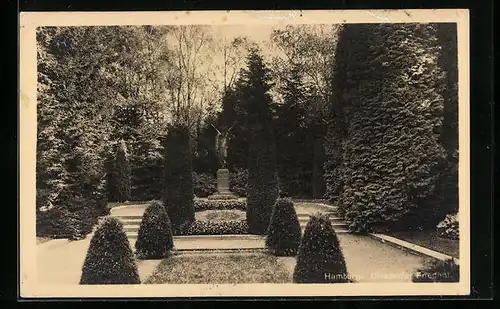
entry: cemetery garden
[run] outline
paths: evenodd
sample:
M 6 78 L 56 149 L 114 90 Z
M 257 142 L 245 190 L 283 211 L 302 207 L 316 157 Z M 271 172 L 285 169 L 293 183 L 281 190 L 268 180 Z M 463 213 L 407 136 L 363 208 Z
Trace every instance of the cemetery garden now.
M 348 24 L 321 31 L 306 26 L 272 31 L 270 39 L 285 56 L 267 56 L 259 45 L 239 36 L 229 44 L 212 36 L 208 27 L 44 27 L 37 34 L 38 56 L 37 229 L 37 273 L 40 282 L 74 284 L 178 284 L 416 282 L 457 282 L 459 273 L 458 218 L 458 156 L 456 30 L 448 25 Z M 209 71 L 223 68 L 220 88 L 212 88 L 211 76 L 196 69 L 210 62 L 197 52 L 206 45 L 209 53 L 223 54 L 220 67 L 214 64 Z M 216 52 L 208 48 L 217 45 Z

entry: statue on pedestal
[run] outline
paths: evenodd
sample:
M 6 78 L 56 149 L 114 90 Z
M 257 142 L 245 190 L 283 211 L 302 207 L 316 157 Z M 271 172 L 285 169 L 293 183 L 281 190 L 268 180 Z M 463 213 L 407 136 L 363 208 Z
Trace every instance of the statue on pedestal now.
M 227 167 L 227 137 L 230 129 L 229 129 L 223 133 L 220 132 L 216 127 L 212 125 L 215 129 L 217 132 L 215 143 L 216 149 L 220 164 L 221 168 L 226 169 Z
M 217 172 L 217 193 L 212 195 L 207 198 L 209 199 L 237 199 L 237 196 L 231 193 L 229 189 L 229 172 L 227 168 L 227 140 L 229 129 L 222 133 L 216 127 L 212 125 L 217 132 L 215 143 L 215 145 L 220 164 L 220 167 Z

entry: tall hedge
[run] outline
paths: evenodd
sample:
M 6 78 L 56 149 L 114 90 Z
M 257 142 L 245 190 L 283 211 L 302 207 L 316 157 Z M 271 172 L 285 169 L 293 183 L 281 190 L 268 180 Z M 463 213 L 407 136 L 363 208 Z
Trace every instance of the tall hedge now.
M 177 125 L 169 128 L 165 141 L 165 159 L 164 182 L 163 202 L 171 221 L 174 232 L 179 229 L 181 225 L 190 223 L 195 220 L 193 179 L 192 172 L 190 141 L 190 136 L 188 127 L 181 125 Z
M 413 227 L 420 228 L 435 223 L 438 204 L 429 202 L 428 198 L 433 192 L 439 177 L 439 170 L 445 159 L 445 152 L 439 141 L 443 118 L 443 99 L 442 92 L 446 77 L 438 64 L 440 50 L 436 37 L 436 24 L 350 24 L 344 26 L 338 41 L 334 79 L 337 101 L 332 111 L 337 118 L 331 121 L 330 131 L 342 131 L 335 137 L 330 136 L 330 160 L 334 160 L 334 172 L 329 174 L 329 196 L 338 195 L 337 202 L 351 228 L 358 230 L 389 228 L 393 229 Z
M 255 134 L 251 142 L 249 150 L 248 167 L 247 204 L 247 211 L 246 215 L 250 233 L 259 234 L 265 234 L 268 227 L 273 209 L 273 205 L 278 197 L 278 180 L 275 159 L 275 152 L 274 143 L 268 138 L 273 135 L 271 130 Z
M 116 154 L 115 163 L 115 177 L 116 185 L 117 201 L 122 202 L 129 201 L 131 197 L 131 169 L 126 144 L 124 140 L 121 140 L 118 146 Z
M 83 266 L 80 284 L 140 284 L 140 279 L 130 244 L 123 229 L 123 225 L 117 218 L 111 217 L 106 217 L 100 224 L 91 240 Z
M 341 247 L 336 234 L 328 217 L 321 213 L 312 215 L 306 226 L 299 248 L 296 264 L 293 275 L 293 281 L 296 283 L 346 283 L 351 281 L 348 273 Z

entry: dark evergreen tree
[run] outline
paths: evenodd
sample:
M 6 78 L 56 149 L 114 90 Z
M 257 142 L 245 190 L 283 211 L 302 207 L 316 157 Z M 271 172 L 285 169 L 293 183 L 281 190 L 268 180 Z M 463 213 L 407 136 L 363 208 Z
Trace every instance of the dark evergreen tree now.
M 295 283 L 345 283 L 351 281 L 348 274 L 343 254 L 336 234 L 328 217 L 322 214 L 314 214 L 309 220 L 306 226 L 299 248 L 296 265 L 294 270 L 293 279 Z
M 140 284 L 140 279 L 131 248 L 122 224 L 117 218 L 111 217 L 106 217 L 100 224 L 91 240 L 83 266 L 80 284 Z
M 280 256 L 295 256 L 301 239 L 301 228 L 294 205 L 291 199 L 287 198 L 278 198 L 274 206 L 272 215 L 266 238 L 266 247 L 274 254 Z
M 127 151 L 127 147 L 125 141 L 121 140 L 118 146 L 116 154 L 115 165 L 115 170 L 116 191 L 117 201 L 122 202 L 129 201 L 131 196 L 131 171 L 130 164 Z
M 334 81 L 337 99 L 332 108 L 331 132 L 328 139 L 329 169 L 329 196 L 339 195 L 338 204 L 354 230 L 376 228 L 423 227 L 428 224 L 435 224 L 437 203 L 429 203 L 428 198 L 434 190 L 439 176 L 438 171 L 444 160 L 444 151 L 438 140 L 443 118 L 443 105 L 442 88 L 445 81 L 443 73 L 437 63 L 439 52 L 436 37 L 436 24 L 350 24 L 343 27 L 338 42 Z
M 180 124 L 169 128 L 164 146 L 165 152 L 165 165 L 163 202 L 171 221 L 174 234 L 184 224 L 188 224 L 194 222 L 194 194 L 192 172 L 190 141 L 190 136 L 188 127 Z
M 312 173 L 314 151 L 313 142 L 307 123 L 308 112 L 307 107 L 309 103 L 306 94 L 307 90 L 302 79 L 300 67 L 294 66 L 290 70 L 282 79 L 283 86 L 278 89 L 283 98 L 283 104 L 275 104 L 275 125 L 278 171 L 282 186 L 282 190 L 286 191 L 289 196 L 298 197 L 311 197 L 312 193 Z
M 143 259 L 157 259 L 165 257 L 173 247 L 173 238 L 170 220 L 162 202 L 154 200 L 147 207 L 143 215 L 135 245 L 137 255 Z
M 272 123 L 271 98 L 268 92 L 272 86 L 270 82 L 269 70 L 265 65 L 258 50 L 252 48 L 247 59 L 247 67 L 242 73 L 241 78 L 238 83 L 241 98 L 239 114 L 244 115 L 245 123 L 251 133 L 248 160 L 247 214 L 247 220 L 250 233 L 262 234 L 266 233 L 274 204 L 278 196 L 278 184 L 275 154 L 274 134 Z
M 441 48 L 441 52 L 438 61 L 439 65 L 446 72 L 446 82 L 443 90 L 444 106 L 443 126 L 440 137 L 440 141 L 446 152 L 446 164 L 443 164 L 439 181 L 435 193 L 435 202 L 440 204 L 440 215 L 443 216 L 457 212 L 459 203 L 458 198 L 459 193 L 458 186 L 458 64 L 457 33 L 456 24 L 452 23 L 439 23 L 437 26 L 437 35 Z

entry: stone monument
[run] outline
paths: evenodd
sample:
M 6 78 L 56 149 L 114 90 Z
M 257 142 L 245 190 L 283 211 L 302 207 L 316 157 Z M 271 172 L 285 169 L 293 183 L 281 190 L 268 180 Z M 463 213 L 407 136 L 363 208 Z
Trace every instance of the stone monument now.
M 229 189 L 229 171 L 227 168 L 227 137 L 228 131 L 223 134 L 214 126 L 217 132 L 216 141 L 216 148 L 221 168 L 218 169 L 217 174 L 217 193 L 212 195 L 207 198 L 211 199 L 237 199 L 238 197 L 232 193 Z

